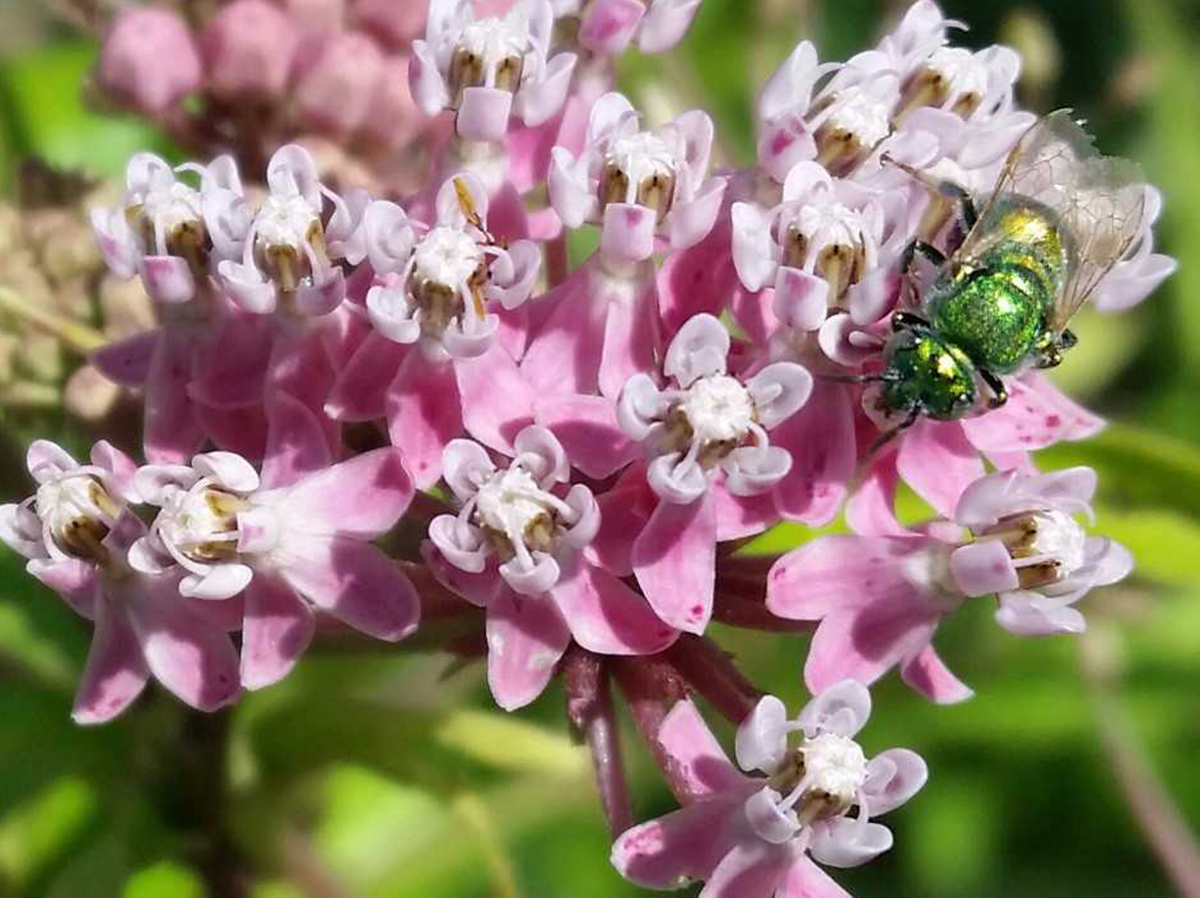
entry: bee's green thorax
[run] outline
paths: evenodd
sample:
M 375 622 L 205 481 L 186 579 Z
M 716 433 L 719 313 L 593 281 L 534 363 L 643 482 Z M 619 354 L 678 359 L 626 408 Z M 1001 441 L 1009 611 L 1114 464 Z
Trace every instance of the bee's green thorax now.
M 955 345 L 942 339 L 932 328 L 916 327 L 894 334 L 884 350 L 886 367 L 881 401 L 888 412 L 908 414 L 915 411 L 934 419 L 949 420 L 964 417 L 976 402 L 975 367 L 970 357 Z
M 1012 373 L 1026 366 L 1051 336 L 1047 328 L 1065 275 L 1067 251 L 1061 230 L 1047 210 L 1017 197 L 997 204 L 982 223 L 986 227 L 995 227 L 1001 238 L 989 246 L 985 254 L 934 286 L 926 302 L 926 312 L 937 334 L 965 351 L 977 365 L 999 374 Z

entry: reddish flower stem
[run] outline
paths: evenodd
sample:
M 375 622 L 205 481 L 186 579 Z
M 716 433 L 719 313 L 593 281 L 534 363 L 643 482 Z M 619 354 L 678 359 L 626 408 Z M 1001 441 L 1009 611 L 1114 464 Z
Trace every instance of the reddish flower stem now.
M 674 668 L 657 657 L 612 658 L 609 663 L 612 674 L 625 700 L 633 721 L 675 797 L 682 802 L 690 798 L 691 792 L 686 781 L 678 776 L 678 769 L 661 745 L 658 736 L 668 706 L 685 696 L 685 687 Z
M 688 685 L 709 702 L 732 723 L 737 725 L 749 714 L 763 693 L 747 680 L 734 664 L 731 657 L 707 637 L 684 634 L 664 655 Z
M 815 622 L 790 620 L 778 617 L 769 611 L 761 599 L 750 598 L 730 592 L 718 595 L 714 606 L 713 619 L 730 626 L 758 631 L 791 633 L 810 632 L 815 628 Z
M 605 818 L 614 837 L 628 829 L 634 822 L 608 674 L 600 658 L 576 647 L 569 654 L 564 664 L 564 676 L 567 692 L 567 714 L 572 724 L 586 738 L 591 754 L 599 793 Z

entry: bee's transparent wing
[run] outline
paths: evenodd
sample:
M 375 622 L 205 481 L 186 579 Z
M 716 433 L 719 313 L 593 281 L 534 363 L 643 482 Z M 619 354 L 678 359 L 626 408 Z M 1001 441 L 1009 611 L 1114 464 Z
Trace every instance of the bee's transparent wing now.
M 999 198 L 1014 194 L 1034 199 L 1056 212 L 1070 240 L 1067 274 L 1050 327 L 1060 331 L 1090 296 L 1110 269 L 1130 252 L 1141 231 L 1144 215 L 1145 189 L 1139 168 L 1127 160 L 1099 155 L 1087 133 L 1064 108 L 1042 118 L 1028 130 L 1009 154 L 992 194 L 982 208 L 976 224 L 955 253 L 955 260 L 977 259 L 1009 236 L 991 220 L 991 211 Z

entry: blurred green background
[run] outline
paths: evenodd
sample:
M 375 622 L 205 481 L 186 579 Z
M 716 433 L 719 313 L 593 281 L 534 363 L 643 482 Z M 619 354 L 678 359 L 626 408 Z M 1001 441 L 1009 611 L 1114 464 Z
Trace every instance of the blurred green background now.
M 865 747 L 911 746 L 930 759 L 930 787 L 891 819 L 897 847 L 878 862 L 837 877 L 859 897 L 1154 898 L 1178 894 L 1150 846 L 1144 823 L 1200 827 L 1200 408 L 1200 102 L 1200 2 L 1092 0 L 1022 3 L 952 0 L 945 11 L 971 24 L 967 45 L 1006 41 L 1027 53 L 1022 100 L 1041 112 L 1069 104 L 1089 119 L 1103 149 L 1139 159 L 1167 199 L 1157 238 L 1183 265 L 1159 293 L 1130 315 L 1080 322 L 1081 343 L 1058 374 L 1064 386 L 1115 422 L 1099 439 L 1043 453 L 1045 465 L 1091 464 L 1103 475 L 1097 527 L 1128 545 L 1140 560 L 1136 577 L 1086 600 L 1092 630 L 1084 639 L 1017 640 L 992 625 L 987 602 L 968 606 L 939 634 L 939 648 L 978 695 L 958 708 L 934 709 L 890 679 L 880 685 Z M 489 703 L 478 664 L 444 677 L 449 659 L 387 650 L 352 654 L 317 647 L 284 684 L 247 698 L 229 715 L 198 719 L 155 690 L 119 722 L 100 729 L 77 729 L 67 714 L 90 634 L 63 604 L 24 575 L 19 559 L 4 549 L 0 567 L 0 894 L 62 898 L 190 898 L 206 894 L 204 865 L 242 866 L 254 872 L 256 898 L 593 898 L 640 894 L 613 873 L 586 757 L 567 737 L 557 687 L 521 716 L 503 717 Z M 727 160 L 752 159 L 751 107 L 756 87 L 802 36 L 816 39 L 822 60 L 843 58 L 870 43 L 904 5 L 857 0 L 707 0 L 683 48 L 666 58 L 623 60 L 622 80 L 650 109 L 702 105 L 714 112 Z M 127 153 L 162 141 L 137 122 L 86 112 L 80 91 L 95 54 L 94 44 L 50 20 L 41 0 L 0 0 L 0 182 L 10 191 L 18 160 L 31 155 L 108 176 L 120 173 Z M 717 631 L 761 686 L 798 707 L 803 645 L 795 638 Z M 52 433 L 84 442 L 83 428 L 51 413 L 5 410 L 0 428 L 5 500 L 23 495 L 18 457 L 31 433 Z M 627 744 L 639 819 L 666 812 L 673 804 L 639 744 Z M 791 529 L 771 537 L 777 547 L 806 537 Z

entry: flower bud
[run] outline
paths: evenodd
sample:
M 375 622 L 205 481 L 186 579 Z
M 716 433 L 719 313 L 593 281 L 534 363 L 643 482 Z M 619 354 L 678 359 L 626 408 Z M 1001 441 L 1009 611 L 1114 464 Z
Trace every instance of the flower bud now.
M 116 17 L 101 48 L 98 70 L 98 82 L 109 96 L 142 112 L 152 114 L 161 112 L 198 87 L 202 77 L 201 60 L 196 46 L 185 20 L 164 8 L 129 8 Z
M 385 45 L 397 49 L 404 48 L 423 33 L 427 15 L 428 3 L 423 0 L 355 0 L 352 9 L 355 21 L 359 26 L 373 35 Z
M 426 124 L 426 120 L 415 105 L 408 87 L 408 72 L 410 56 L 389 56 L 381 63 L 371 114 L 365 123 L 365 130 L 379 142 L 390 147 L 399 147 L 409 143 Z
M 362 32 L 345 32 L 329 39 L 320 50 L 320 55 L 302 77 L 297 87 L 295 97 L 297 112 L 306 125 L 313 129 L 348 135 L 361 127 L 373 110 L 377 89 L 384 67 L 384 59 L 377 45 Z
M 209 86 L 213 93 L 226 99 L 269 99 L 280 95 L 285 88 L 297 50 L 299 39 L 295 23 L 279 8 L 266 0 L 235 0 L 214 16 L 202 32 L 201 45 L 209 80 Z

